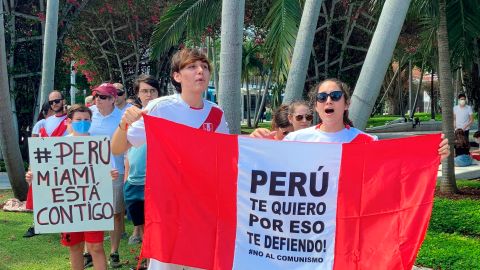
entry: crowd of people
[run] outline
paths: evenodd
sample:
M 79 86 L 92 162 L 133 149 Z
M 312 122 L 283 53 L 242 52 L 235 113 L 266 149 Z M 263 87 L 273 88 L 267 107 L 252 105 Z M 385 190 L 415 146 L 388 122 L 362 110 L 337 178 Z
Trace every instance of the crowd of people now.
M 133 87 L 134 96 L 131 103 L 127 101 L 127 92 L 121 84 L 104 83 L 94 88 L 91 96 L 85 99 L 85 105 L 74 104 L 66 111 L 63 94 L 55 90 L 49 94 L 48 101 L 42 108 L 42 120 L 38 121 L 33 129 L 32 136 L 50 137 L 57 136 L 73 136 L 106 135 L 111 137 L 112 160 L 111 158 L 114 201 L 114 229 L 110 234 L 111 249 L 108 258 L 110 267 L 121 267 L 119 251 L 120 240 L 125 230 L 125 212 L 135 227 L 129 243 L 142 243 L 144 228 L 144 198 L 146 167 L 146 146 L 145 129 L 142 115 L 146 114 L 162 118 L 192 127 L 212 132 L 230 133 L 222 110 L 218 105 L 203 98 L 210 79 L 211 64 L 205 54 L 197 49 L 182 49 L 171 58 L 171 79 L 176 91 L 174 95 L 160 97 L 159 82 L 151 76 L 142 75 L 135 80 Z M 249 136 L 278 140 L 320 142 L 333 142 L 372 141 L 378 139 L 355 128 L 348 117 L 349 91 L 347 85 L 336 79 L 328 79 L 319 83 L 312 91 L 313 102 L 299 101 L 280 106 L 275 112 L 272 119 L 272 130 L 258 128 Z M 107 269 L 107 257 L 103 246 L 104 232 L 64 232 L 61 243 L 69 248 L 72 269 L 82 269 L 91 265 L 96 269 Z M 147 269 L 182 269 L 186 267 L 170 265 L 150 258 Z M 449 153 L 447 139 L 442 141 L 439 146 L 439 154 L 444 159 Z M 318 115 L 318 125 L 312 126 L 315 111 Z M 32 172 L 27 172 L 26 178 L 28 182 L 32 182 Z M 29 196 L 29 207 L 32 208 L 32 194 L 30 189 Z M 169 179 L 158 179 L 165 182 Z

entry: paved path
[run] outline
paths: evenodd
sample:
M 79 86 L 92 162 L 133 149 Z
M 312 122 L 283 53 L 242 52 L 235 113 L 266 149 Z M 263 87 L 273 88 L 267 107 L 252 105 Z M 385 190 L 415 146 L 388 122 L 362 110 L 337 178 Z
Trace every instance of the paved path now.
M 6 172 L 0 172 L 0 189 L 10 189 L 11 187 L 10 183 L 8 179 L 7 174 Z

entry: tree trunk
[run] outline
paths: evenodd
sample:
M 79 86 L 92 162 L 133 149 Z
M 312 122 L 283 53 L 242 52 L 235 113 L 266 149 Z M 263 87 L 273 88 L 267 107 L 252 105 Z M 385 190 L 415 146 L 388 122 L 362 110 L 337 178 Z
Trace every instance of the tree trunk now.
M 321 7 L 322 0 L 306 0 L 304 6 L 303 13 L 298 32 L 293 54 L 291 66 L 289 73 L 285 90 L 285 94 L 283 104 L 287 104 L 295 100 L 302 98 L 311 53 L 316 29 Z
M 3 5 L 0 3 L 0 147 L 4 158 L 9 180 L 15 197 L 20 200 L 25 200 L 27 192 L 28 186 L 24 179 L 25 172 L 18 142 L 17 137 L 12 136 L 13 122 L 11 111 L 10 112 L 11 106 L 8 79 L 8 75 L 6 59 L 7 59 L 5 40 L 5 36 L 3 10 Z
M 352 97 L 349 115 L 356 128 L 365 129 L 369 117 L 375 104 L 376 99 L 380 91 L 381 86 L 392 57 L 408 8 L 410 4 L 410 0 L 399 1 L 395 0 L 386 0 L 375 32 L 369 49 L 368 51 Z
M 51 0 L 47 1 L 46 28 L 44 38 L 43 56 L 42 65 L 42 76 L 41 87 L 40 104 L 43 104 L 48 98 L 49 93 L 54 89 L 55 62 L 56 54 L 57 32 L 58 24 L 58 20 L 59 0 Z
M 263 108 L 265 107 L 266 97 L 268 94 L 268 89 L 269 89 L 272 76 L 273 72 L 271 71 L 268 72 L 268 77 L 266 82 L 264 92 L 263 90 L 262 98 L 261 102 L 259 106 L 258 114 L 257 114 L 254 122 L 254 126 L 257 127 L 258 125 L 258 123 L 262 114 Z
M 242 52 L 243 30 L 245 4 L 245 0 L 232 1 L 230 0 L 222 0 L 221 43 L 220 61 L 219 84 L 219 105 L 224 109 L 226 121 L 228 122 L 230 133 L 235 134 L 240 134 L 240 125 L 241 119 L 240 102 L 241 96 L 240 92 L 241 84 L 241 70 Z
M 409 118 L 413 120 L 416 109 L 418 101 L 418 99 L 420 91 L 422 91 L 422 86 L 424 73 L 425 63 L 425 58 L 422 62 L 420 79 L 419 80 L 419 84 L 418 84 L 416 93 L 415 97 L 413 101 L 412 107 L 412 111 L 410 112 L 410 116 Z
M 454 168 L 454 151 L 453 147 L 454 141 L 453 112 L 453 107 L 452 100 L 454 100 L 449 50 L 448 39 L 448 34 L 446 18 L 446 4 L 445 0 L 439 0 L 439 24 L 437 32 L 439 67 L 439 77 L 442 111 L 442 131 L 449 140 L 450 150 L 452 154 L 442 162 L 442 176 L 440 182 L 440 191 L 447 193 L 454 193 L 458 192 L 455 179 Z
M 251 120 L 251 99 L 249 85 L 250 83 L 249 78 L 248 71 L 246 71 L 247 74 L 245 75 L 246 81 L 245 79 L 246 85 L 246 99 L 247 105 L 246 103 L 247 115 L 247 127 L 250 128 L 252 127 Z

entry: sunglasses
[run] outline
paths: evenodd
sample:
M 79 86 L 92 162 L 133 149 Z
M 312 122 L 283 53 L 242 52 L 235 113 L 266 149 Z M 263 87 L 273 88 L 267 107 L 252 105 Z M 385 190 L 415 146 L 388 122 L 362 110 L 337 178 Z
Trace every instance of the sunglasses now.
M 322 92 L 317 94 L 316 99 L 318 102 L 322 103 L 326 102 L 329 96 L 330 96 L 331 100 L 334 101 L 339 101 L 343 95 L 343 92 L 339 90 L 338 90 L 328 93 Z
M 294 116 L 296 120 L 297 121 L 301 121 L 305 118 L 306 121 L 312 121 L 313 119 L 313 114 L 306 114 L 304 115 L 296 115 Z
M 117 92 L 117 96 L 122 96 L 126 93 L 123 91 L 119 92 Z
M 63 100 L 61 99 L 54 99 L 56 100 L 52 100 L 48 101 L 49 105 L 57 104 L 61 102 Z
M 97 97 L 103 100 L 109 99 L 111 96 L 107 95 L 97 95 L 94 97 L 98 98 Z

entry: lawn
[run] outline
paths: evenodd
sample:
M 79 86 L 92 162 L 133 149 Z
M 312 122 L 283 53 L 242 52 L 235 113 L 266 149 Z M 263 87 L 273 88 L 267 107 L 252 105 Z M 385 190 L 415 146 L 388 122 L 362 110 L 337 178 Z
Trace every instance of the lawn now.
M 2 242 L 0 246 L 0 269 L 19 270 L 42 270 L 46 269 L 59 270 L 70 269 L 68 253 L 68 249 L 60 244 L 60 234 L 50 234 L 38 235 L 31 238 L 24 238 L 22 237 L 26 230 L 32 223 L 33 218 L 31 213 L 19 213 L 5 212 L 0 209 L 0 238 Z M 120 249 L 120 259 L 125 265 L 120 269 L 127 269 L 136 266 L 135 256 L 139 255 L 140 245 L 127 245 L 128 240 L 121 240 Z M 12 197 L 12 191 L 0 190 L 0 202 L 3 203 L 7 199 Z M 110 245 L 109 241 L 105 241 L 105 250 L 107 254 L 107 259 L 110 249 Z M 126 227 L 126 231 L 131 233 L 133 229 L 133 225 L 129 222 Z
M 480 196 L 475 197 L 450 199 L 443 196 L 436 196 L 432 216 L 426 238 L 417 258 L 416 265 L 437 269 L 448 270 L 480 269 Z M 59 244 L 59 234 L 53 234 L 41 235 L 26 239 L 21 237 L 32 221 L 32 215 L 27 213 L 12 213 L 0 211 L 0 238 L 3 242 L 0 246 L 0 269 L 22 270 L 45 269 L 69 269 L 68 250 Z M 139 245 L 127 245 L 127 240 L 122 240 L 120 254 L 125 265 L 122 269 L 127 269 L 134 266 L 135 258 L 139 251 Z M 460 180 L 456 182 L 460 189 L 475 189 L 480 192 L 480 180 Z M 0 195 L 0 203 L 13 196 L 10 191 L 1 190 Z M 132 232 L 132 224 L 127 223 L 127 232 Z M 105 241 L 105 249 L 109 252 L 109 242 Z

